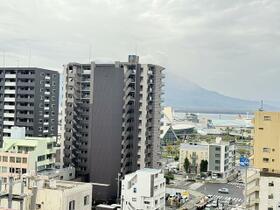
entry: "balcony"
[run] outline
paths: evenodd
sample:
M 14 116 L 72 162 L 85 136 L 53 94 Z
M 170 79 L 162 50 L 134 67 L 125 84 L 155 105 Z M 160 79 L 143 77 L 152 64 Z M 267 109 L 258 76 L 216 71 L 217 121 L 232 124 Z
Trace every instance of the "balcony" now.
M 3 133 L 11 133 L 11 130 L 9 129 L 3 129 Z
M 45 84 L 45 87 L 50 87 L 50 84 Z
M 45 99 L 44 101 L 45 103 L 49 103 L 51 101 L 49 99 Z
M 5 86 L 11 86 L 15 87 L 16 86 L 16 82 L 5 82 Z
M 13 126 L 14 125 L 14 121 L 3 121 L 3 125 L 12 125 Z
M 4 105 L 4 110 L 15 110 L 15 106 L 13 105 Z
M 4 117 L 10 118 L 14 118 L 15 117 L 15 113 L 4 113 Z
M 43 133 L 48 133 L 50 131 L 47 130 L 43 130 Z
M 52 78 L 49 76 L 45 76 L 46 81 L 47 80 L 50 80 Z
M 16 74 L 5 74 L 5 78 L 14 79 L 16 78 Z
M 246 194 L 249 195 L 253 193 L 257 192 L 261 189 L 260 188 L 259 186 L 254 186 L 248 189 L 247 190 Z
M 49 110 L 51 108 L 48 107 L 44 107 L 44 110 Z
M 14 89 L 5 89 L 4 93 L 7 94 L 15 94 L 16 92 L 16 90 Z
M 13 97 L 5 97 L 4 100 L 4 102 L 15 102 L 15 98 Z
M 49 115 L 48 114 L 44 114 L 44 118 L 49 118 Z
M 35 86 L 35 82 L 31 81 L 33 82 L 28 82 L 18 81 L 17 86 L 20 87 L 26 87 Z
M 45 95 L 50 95 L 50 93 L 51 92 L 47 91 L 46 90 Z
M 48 126 L 49 124 L 49 122 L 44 122 L 43 125 Z

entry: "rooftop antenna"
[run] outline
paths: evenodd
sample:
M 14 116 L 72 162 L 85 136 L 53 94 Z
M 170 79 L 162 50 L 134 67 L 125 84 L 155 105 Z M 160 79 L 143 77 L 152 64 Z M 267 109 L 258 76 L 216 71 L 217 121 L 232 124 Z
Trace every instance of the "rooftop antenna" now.
M 264 104 L 262 99 L 261 102 L 261 108 L 260 106 L 259 111 L 264 111 Z

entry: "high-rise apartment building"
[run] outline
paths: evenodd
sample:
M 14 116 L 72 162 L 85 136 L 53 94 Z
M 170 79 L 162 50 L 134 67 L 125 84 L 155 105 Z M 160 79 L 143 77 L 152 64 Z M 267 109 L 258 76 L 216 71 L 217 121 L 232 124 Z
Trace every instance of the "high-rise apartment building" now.
M 10 67 L 3 68 L 0 68 L 0 139 L 2 143 L 2 137 L 7 137 L 11 135 L 11 127 L 15 126 L 26 127 L 26 135 L 29 136 L 49 137 L 57 135 L 58 111 L 59 89 L 59 73 L 55 71 L 40 68 Z
M 255 167 L 264 171 L 271 172 L 276 172 L 276 171 L 280 172 L 280 161 L 279 157 L 280 151 L 280 112 L 260 112 L 255 112 L 254 126 L 255 124 L 254 133 L 254 144 L 253 142 L 254 152 L 253 163 Z
M 67 65 L 65 69 L 64 101 L 65 101 L 63 112 L 65 123 L 63 135 L 64 143 L 64 160 L 66 165 L 73 164 L 78 168 L 77 173 L 84 171 L 84 173 L 89 173 L 90 182 L 97 183 L 93 190 L 95 200 L 106 200 L 115 199 L 117 194 L 117 178 L 122 177 L 126 174 L 145 167 L 156 167 L 158 163 L 158 159 L 160 143 L 161 93 L 162 85 L 163 67 L 151 64 L 139 64 L 139 56 L 129 56 L 128 62 L 117 62 L 110 64 L 103 64 L 93 63 L 84 65 L 72 63 Z
M 64 165 L 67 166 L 71 165 L 75 167 L 78 175 L 84 175 L 88 174 L 88 165 L 89 137 L 89 124 L 90 94 L 92 94 L 92 71 L 91 64 L 87 64 L 69 63 L 64 70 L 63 100 L 62 107 L 62 125 L 61 138 L 64 149 L 62 154 Z
M 255 113 L 254 124 L 254 135 L 253 148 L 254 152 L 253 157 L 253 165 L 254 169 L 250 169 L 248 173 L 247 184 L 246 189 L 247 203 L 246 209 L 255 210 L 267 209 L 271 210 L 280 208 L 279 190 L 280 182 L 280 158 L 279 160 L 280 152 L 280 112 L 269 112 L 259 111 Z

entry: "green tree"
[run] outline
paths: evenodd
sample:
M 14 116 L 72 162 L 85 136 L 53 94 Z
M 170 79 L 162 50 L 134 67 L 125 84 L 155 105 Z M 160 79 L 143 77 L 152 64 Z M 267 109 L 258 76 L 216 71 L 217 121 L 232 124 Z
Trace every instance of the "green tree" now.
M 169 184 L 170 182 L 170 180 L 174 180 L 174 176 L 171 172 L 167 172 L 164 176 L 164 177 L 166 180 L 166 184 Z
M 188 172 L 189 174 L 190 163 L 188 158 L 186 156 L 184 163 L 184 168 L 187 174 Z
M 208 166 L 208 161 L 206 160 L 201 160 L 200 167 L 200 172 L 207 172 Z

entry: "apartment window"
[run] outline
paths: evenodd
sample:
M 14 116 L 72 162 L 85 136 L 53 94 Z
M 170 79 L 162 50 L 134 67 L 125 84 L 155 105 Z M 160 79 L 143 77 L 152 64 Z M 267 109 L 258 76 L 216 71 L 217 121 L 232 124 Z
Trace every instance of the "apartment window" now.
M 269 158 L 263 158 L 263 162 L 268 163 L 269 162 Z
M 7 167 L 2 167 L 2 173 L 7 173 Z
M 259 130 L 264 130 L 264 128 L 260 127 Z
M 44 161 L 45 159 L 45 155 L 41 155 L 43 156 L 38 156 L 37 160 L 38 158 L 38 161 Z
M 266 152 L 268 153 L 272 150 L 269 148 L 263 148 L 263 152 Z
M 3 162 L 8 162 L 8 157 L 7 156 L 3 156 Z
M 271 121 L 271 116 L 264 116 L 264 121 Z
M 69 210 L 75 210 L 75 200 L 73 200 L 69 202 Z
M 268 199 L 273 199 L 273 194 L 269 194 L 271 195 L 268 195 Z
M 133 188 L 133 192 L 136 193 L 137 191 L 137 189 L 135 188 Z
M 269 187 L 273 187 L 274 186 L 274 182 L 272 181 L 273 182 L 269 182 L 268 185 Z
M 148 201 L 144 201 L 144 204 L 150 204 L 150 202 Z
M 273 210 L 273 207 L 268 207 L 268 210 Z
M 89 195 L 85 196 L 84 197 L 84 205 L 88 205 L 89 203 Z
M 21 158 L 20 157 L 16 157 L 16 163 L 21 163 Z
M 136 202 L 137 200 L 134 196 L 132 199 L 133 202 Z
M 22 174 L 28 173 L 27 172 L 26 168 L 22 168 Z
M 15 163 L 15 157 L 10 157 L 10 161 L 11 163 Z

